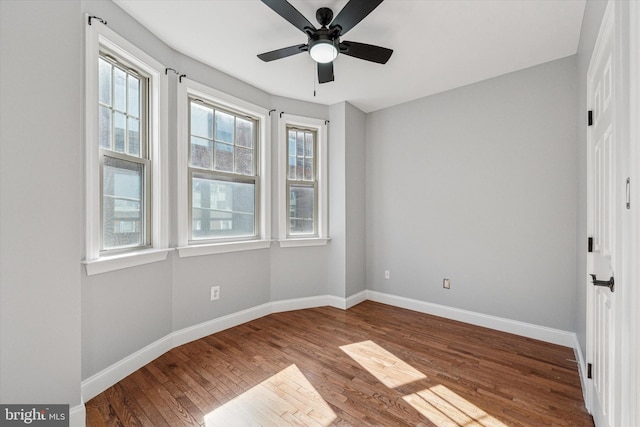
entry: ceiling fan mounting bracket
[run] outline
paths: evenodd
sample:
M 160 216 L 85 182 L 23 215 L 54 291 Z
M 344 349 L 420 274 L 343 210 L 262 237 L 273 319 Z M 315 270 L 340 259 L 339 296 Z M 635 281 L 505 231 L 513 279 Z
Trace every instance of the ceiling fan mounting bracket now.
M 323 27 L 325 27 L 330 24 L 333 18 L 333 12 L 330 8 L 324 7 L 320 8 L 316 11 L 316 18 L 319 24 Z

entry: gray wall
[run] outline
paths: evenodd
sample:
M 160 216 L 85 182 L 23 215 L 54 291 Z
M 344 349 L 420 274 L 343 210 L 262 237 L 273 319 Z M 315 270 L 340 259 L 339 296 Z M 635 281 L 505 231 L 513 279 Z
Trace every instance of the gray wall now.
M 80 405 L 80 264 L 82 233 L 81 199 L 82 127 L 82 45 L 83 35 L 79 1 L 52 2 L 48 1 L 0 1 L 0 139 L 0 403 L 67 403 L 73 406 Z
M 367 285 L 373 290 L 564 330 L 574 329 L 575 300 L 577 136 L 576 121 L 577 109 L 576 58 L 573 56 L 370 114 L 367 118 L 367 206 Z M 451 278 L 451 290 L 442 289 L 442 278 Z M 384 269 L 391 270 L 391 280 L 384 280 Z
M 365 114 L 346 101 L 330 106 L 329 149 L 329 193 L 330 215 L 329 220 L 332 250 L 329 261 L 329 294 L 341 297 L 349 297 L 366 289 L 366 271 L 365 266 L 366 258 L 365 235 L 365 150 L 366 139 Z
M 346 251 L 345 255 L 346 271 L 346 281 L 345 285 L 347 298 L 366 289 L 366 230 L 365 226 L 366 212 L 366 182 L 365 178 L 366 164 L 366 114 L 347 102 L 345 108 L 346 145 L 345 155 L 347 167 L 345 172 L 346 202 L 345 218 L 346 236 Z
M 346 255 L 346 224 L 345 211 L 347 202 L 345 181 L 346 177 L 346 159 L 344 154 L 346 149 L 346 101 L 330 106 L 329 147 L 328 153 L 329 161 L 329 201 L 330 209 L 329 224 L 331 240 L 330 244 L 334 249 L 330 255 L 329 262 L 330 266 L 328 288 L 329 294 L 345 298 L 346 265 L 345 261 Z
M 576 267 L 576 304 L 577 310 L 573 329 L 576 333 L 583 352 L 586 352 L 586 289 L 587 255 L 585 248 L 587 247 L 587 131 L 586 123 L 587 111 L 587 71 L 607 2 L 599 0 L 591 0 L 586 3 L 577 55 L 578 107 L 577 119 L 578 123 L 578 149 L 577 153 L 578 165 L 578 184 L 577 193 L 578 197 L 576 231 L 577 262 Z

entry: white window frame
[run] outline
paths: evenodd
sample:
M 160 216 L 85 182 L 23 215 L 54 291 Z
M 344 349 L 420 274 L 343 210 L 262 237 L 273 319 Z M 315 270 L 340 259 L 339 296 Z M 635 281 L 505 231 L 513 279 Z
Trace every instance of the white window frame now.
M 85 42 L 85 217 L 86 236 L 84 263 L 88 276 L 164 260 L 171 249 L 168 246 L 168 195 L 167 160 L 168 156 L 167 139 L 168 132 L 167 121 L 167 105 L 168 84 L 163 65 L 98 21 L 93 20 L 91 25 L 86 25 Z M 148 77 L 148 131 L 147 148 L 149 152 L 150 172 L 150 194 L 145 195 L 150 198 L 150 245 L 144 248 L 134 248 L 127 251 L 101 252 L 102 225 L 101 212 L 101 179 L 100 150 L 98 144 L 98 59 L 101 51 L 109 51 L 141 71 Z M 84 22 L 88 22 L 87 14 Z
M 197 256 L 269 248 L 271 244 L 270 213 L 271 206 L 270 171 L 270 122 L 268 110 L 205 85 L 183 78 L 178 87 L 177 126 L 177 206 L 178 252 L 180 257 Z M 255 164 L 257 171 L 257 183 L 259 190 L 256 206 L 256 237 L 249 239 L 243 237 L 234 240 L 208 241 L 201 243 L 191 240 L 189 210 L 190 196 L 189 173 L 189 115 L 190 101 L 193 97 L 223 109 L 237 112 L 257 119 L 257 139 L 255 148 L 259 156 Z
M 281 247 L 319 246 L 327 244 L 330 239 L 328 235 L 328 190 L 327 139 L 328 133 L 327 124 L 325 120 L 311 118 L 283 113 L 279 119 L 278 146 L 278 192 L 279 196 L 278 207 L 278 240 Z M 317 197 L 316 220 L 317 232 L 312 236 L 294 235 L 288 236 L 288 203 L 289 195 L 287 191 L 288 161 L 287 138 L 287 127 L 313 130 L 316 134 L 316 165 Z

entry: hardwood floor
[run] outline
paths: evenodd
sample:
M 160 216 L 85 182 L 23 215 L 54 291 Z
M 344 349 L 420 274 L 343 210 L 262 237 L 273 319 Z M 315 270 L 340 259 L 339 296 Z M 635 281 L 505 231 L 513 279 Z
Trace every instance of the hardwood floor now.
M 269 426 L 291 425 L 308 426 L 348 425 L 395 426 L 593 426 L 592 417 L 585 411 L 576 364 L 572 349 L 381 304 L 367 301 L 346 311 L 327 307 L 273 314 L 173 349 L 86 403 L 87 426 Z

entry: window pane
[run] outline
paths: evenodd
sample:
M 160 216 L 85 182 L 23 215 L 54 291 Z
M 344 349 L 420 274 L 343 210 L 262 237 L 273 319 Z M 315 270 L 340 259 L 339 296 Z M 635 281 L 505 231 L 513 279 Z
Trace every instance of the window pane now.
M 127 111 L 130 116 L 140 117 L 140 80 L 132 75 L 128 75 L 128 109 Z
M 213 139 L 213 109 L 208 108 L 193 102 L 191 104 L 191 135 L 198 136 L 204 138 Z
M 304 153 L 305 157 L 313 157 L 313 153 L 314 149 L 313 150 L 314 142 L 314 135 L 311 133 L 306 133 L 305 136 L 305 151 Z
M 215 147 L 215 170 L 227 172 L 233 172 L 234 164 L 233 156 L 234 152 L 233 146 L 231 145 L 216 142 Z
M 191 165 L 197 167 L 208 169 L 212 169 L 213 163 L 213 145 L 212 141 L 192 136 L 191 139 Z
M 292 179 L 295 180 L 296 178 L 296 157 L 292 156 L 289 157 L 288 168 L 288 179 Z
M 122 70 L 117 67 L 114 67 L 114 93 L 113 108 L 126 113 L 126 73 Z
M 103 106 L 99 106 L 99 121 L 98 125 L 99 129 L 98 131 L 99 135 L 99 147 L 105 149 L 111 149 L 111 141 L 112 123 L 111 110 Z
M 103 59 L 99 59 L 99 102 L 111 106 L 112 82 L 112 65 Z
M 236 120 L 236 145 L 242 147 L 253 148 L 254 128 L 253 122 L 237 117 Z
M 144 216 L 143 207 L 144 165 L 104 156 L 103 172 L 103 249 L 110 249 L 144 245 Z
M 234 144 L 234 116 L 220 111 L 216 111 L 215 114 L 216 126 L 215 137 L 216 141 L 227 142 L 225 143 Z
M 299 157 L 297 158 L 296 159 L 296 179 L 299 180 L 303 180 L 304 176 L 304 159 Z
M 288 135 L 288 152 L 289 156 L 295 156 L 296 150 L 296 132 L 292 130 L 289 130 Z
M 135 156 L 140 157 L 140 125 L 138 119 L 129 117 L 128 120 L 128 150 L 129 154 Z
M 308 181 L 312 181 L 313 179 L 313 159 L 311 158 L 305 158 L 304 161 L 304 180 Z
M 304 156 L 304 133 L 298 131 L 296 139 L 297 140 L 296 149 L 296 155 L 301 157 Z
M 126 121 L 126 117 L 123 113 L 114 112 L 114 118 L 113 116 L 114 124 L 114 149 L 116 152 L 125 153 L 125 143 Z
M 233 237 L 248 237 L 255 236 L 255 183 L 238 183 L 205 178 L 193 177 L 192 182 L 192 239 L 207 239 Z
M 236 147 L 235 170 L 236 173 L 246 175 L 253 175 L 253 150 L 239 147 Z
M 290 201 L 289 230 L 290 234 L 314 234 L 314 206 L 315 200 L 313 187 L 299 186 L 290 186 Z

